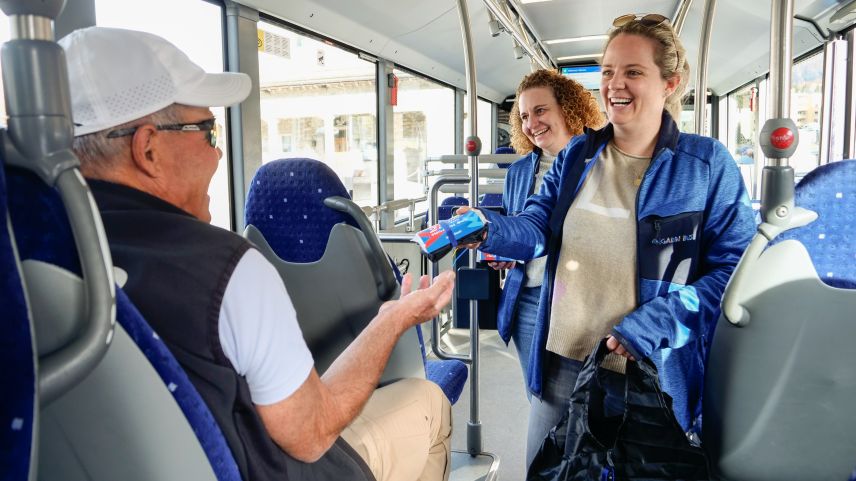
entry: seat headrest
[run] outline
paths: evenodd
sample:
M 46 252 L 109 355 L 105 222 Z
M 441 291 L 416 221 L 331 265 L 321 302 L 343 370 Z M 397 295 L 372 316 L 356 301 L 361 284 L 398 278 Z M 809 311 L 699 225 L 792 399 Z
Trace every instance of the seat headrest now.
M 323 203 L 324 198 L 333 196 L 350 197 L 342 182 L 331 168 L 318 160 L 302 158 L 277 160 L 263 165 L 254 176 L 248 194 L 245 210 L 246 225 L 253 225 L 259 229 L 277 255 L 285 261 L 303 263 L 316 261 L 322 257 L 333 225 L 343 222 L 358 228 L 355 221 L 345 214 L 326 207 Z
M 449 197 L 443 200 L 440 205 L 443 206 L 465 206 L 470 204 L 467 199 L 463 197 L 457 196 L 452 196 L 454 197 Z

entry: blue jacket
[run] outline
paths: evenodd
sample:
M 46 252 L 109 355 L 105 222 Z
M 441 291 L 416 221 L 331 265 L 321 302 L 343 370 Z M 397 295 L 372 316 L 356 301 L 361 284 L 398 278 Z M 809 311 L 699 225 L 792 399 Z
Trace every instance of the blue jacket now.
M 676 418 L 684 429 L 700 433 L 701 400 L 707 351 L 720 311 L 719 304 L 726 284 L 755 229 L 750 202 L 736 164 L 724 146 L 714 139 L 679 132 L 669 114 L 664 111 L 653 158 L 643 177 L 636 199 L 639 307 L 624 318 L 612 332 L 636 358 L 650 358 L 658 368 L 662 388 L 672 397 Z M 548 331 L 548 317 L 565 216 L 591 165 L 613 134 L 611 124 L 598 131 L 589 131 L 571 140 L 546 174 L 539 192 L 528 200 L 524 212 L 514 218 L 483 211 L 490 223 L 483 249 L 498 255 L 519 259 L 530 259 L 546 254 L 548 258 L 537 317 L 527 386 L 533 394 L 540 395 L 542 387 L 542 367 Z
M 506 175 L 502 202 L 505 210 L 509 216 L 514 216 L 523 211 L 526 201 L 533 192 L 535 175 L 539 167 L 540 152 L 534 151 L 511 164 Z M 500 336 L 507 344 L 511 337 L 511 332 L 514 320 L 518 296 L 525 280 L 525 268 L 520 265 L 507 271 L 503 289 L 499 299 L 497 319 L 497 328 Z

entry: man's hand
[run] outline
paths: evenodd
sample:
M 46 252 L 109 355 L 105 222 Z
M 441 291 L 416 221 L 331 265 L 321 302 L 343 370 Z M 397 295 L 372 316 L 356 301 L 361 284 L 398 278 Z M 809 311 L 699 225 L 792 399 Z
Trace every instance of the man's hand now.
M 421 276 L 418 289 L 412 291 L 413 278 L 409 273 L 403 277 L 401 288 L 401 296 L 399 300 L 386 302 L 380 309 L 380 313 L 393 315 L 398 319 L 405 323 L 405 328 L 427 321 L 439 315 L 441 309 L 447 305 L 451 299 L 454 288 L 454 280 L 455 276 L 452 271 L 446 271 L 435 278 L 433 284 L 429 285 L 429 276 Z
M 614 336 L 610 335 L 607 338 L 607 348 L 615 354 L 622 356 L 626 358 L 631 361 L 636 361 L 635 357 L 632 355 L 626 349 Z

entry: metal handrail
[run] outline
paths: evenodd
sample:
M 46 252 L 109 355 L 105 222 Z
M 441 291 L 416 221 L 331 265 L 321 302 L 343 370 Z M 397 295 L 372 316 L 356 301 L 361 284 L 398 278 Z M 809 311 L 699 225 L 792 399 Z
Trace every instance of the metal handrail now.
M 435 225 L 438 221 L 439 197 L 440 190 L 444 185 L 455 184 L 468 184 L 471 179 L 467 176 L 441 176 L 436 180 L 431 189 L 429 200 L 429 222 Z M 437 357 L 441 359 L 452 360 L 459 360 L 469 364 L 472 362 L 472 345 L 470 354 L 464 355 L 450 353 L 442 349 L 439 343 L 440 331 L 439 316 L 432 319 L 432 333 L 431 346 L 432 350 Z M 430 262 L 430 274 L 432 279 L 439 275 L 438 262 Z M 473 325 L 472 318 L 471 317 L 470 328 L 472 331 Z
M 480 184 L 478 187 L 478 195 L 489 193 L 497 193 L 502 194 L 504 190 L 504 184 L 498 183 L 491 184 Z M 470 193 L 470 188 L 454 185 L 444 185 L 440 191 L 444 193 Z
M 521 158 L 521 156 L 514 154 L 479 154 L 479 163 L 513 163 Z M 450 155 L 431 156 L 426 158 L 426 162 L 433 162 L 431 161 L 453 164 L 462 164 L 469 161 L 469 156 L 462 154 L 448 154 Z
M 45 406 L 75 386 L 93 370 L 106 354 L 113 336 L 115 320 L 115 285 L 111 258 L 100 215 L 90 191 L 79 170 L 79 162 L 72 151 L 73 128 L 67 69 L 62 48 L 54 42 L 53 21 L 63 7 L 63 0 L 46 0 L 39 2 L 24 0 L 5 0 L 0 6 L 8 14 L 13 36 L 2 48 L 3 79 L 6 87 L 6 102 L 8 113 L 8 129 L 1 140 L 8 164 L 19 166 L 34 172 L 48 185 L 56 188 L 60 195 L 68 217 L 80 262 L 86 299 L 83 325 L 79 335 L 70 343 L 39 361 L 38 396 L 40 405 Z
M 508 171 L 507 169 L 499 168 L 487 168 L 479 170 L 479 175 L 487 178 L 498 179 L 504 179 Z M 424 172 L 427 175 L 433 176 L 444 175 L 469 175 L 469 169 L 456 169 L 441 169 Z
M 704 126 L 706 118 L 707 96 L 707 81 L 709 50 L 713 19 L 716 5 L 716 0 L 707 0 L 705 4 L 699 43 L 699 56 L 696 88 L 695 89 L 695 130 L 697 134 L 704 135 Z

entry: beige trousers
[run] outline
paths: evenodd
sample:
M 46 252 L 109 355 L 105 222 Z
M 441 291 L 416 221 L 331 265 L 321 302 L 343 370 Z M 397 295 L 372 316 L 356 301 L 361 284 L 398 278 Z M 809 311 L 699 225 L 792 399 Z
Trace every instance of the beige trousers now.
M 447 481 L 450 473 L 451 405 L 439 387 L 432 382 L 420 379 L 405 379 L 376 390 L 360 414 L 340 435 L 362 457 L 378 481 Z

